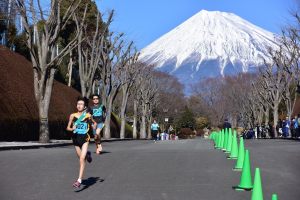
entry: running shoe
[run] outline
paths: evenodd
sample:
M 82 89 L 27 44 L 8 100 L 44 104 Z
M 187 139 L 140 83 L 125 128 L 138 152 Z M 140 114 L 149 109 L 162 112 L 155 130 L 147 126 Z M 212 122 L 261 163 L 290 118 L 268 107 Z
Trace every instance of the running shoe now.
M 81 184 L 78 180 L 73 183 L 73 187 L 78 188 L 82 185 Z
M 91 152 L 89 150 L 86 155 L 86 158 L 87 162 L 91 163 L 92 161 Z

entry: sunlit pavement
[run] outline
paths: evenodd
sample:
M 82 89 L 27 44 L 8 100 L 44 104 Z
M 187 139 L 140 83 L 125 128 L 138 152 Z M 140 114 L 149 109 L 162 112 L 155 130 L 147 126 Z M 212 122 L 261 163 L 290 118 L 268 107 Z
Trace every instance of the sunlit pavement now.
M 78 161 L 72 146 L 22 150 L 14 150 L 0 151 L 1 168 L 0 173 L 0 199 L 34 199 L 38 200 L 45 199 L 73 199 L 142 200 L 181 199 L 190 200 L 232 200 L 251 199 L 251 192 L 234 191 L 231 187 L 239 183 L 240 172 L 231 171 L 236 161 L 226 159 L 225 153 L 214 149 L 211 141 L 203 139 L 194 140 L 162 141 L 155 143 L 151 141 L 118 141 L 104 144 L 104 153 L 99 156 L 94 153 L 92 163 L 86 165 L 85 178 L 80 189 L 74 189 L 71 184 L 77 179 L 78 169 Z M 277 193 L 280 199 L 298 200 L 300 196 L 300 146 L 300 142 L 288 140 L 245 140 L 245 148 L 250 150 L 250 154 L 253 177 L 255 167 L 260 167 L 264 194 L 265 199 L 271 199 L 271 193 Z M 94 144 L 90 144 L 89 149 L 94 152 L 95 148 Z

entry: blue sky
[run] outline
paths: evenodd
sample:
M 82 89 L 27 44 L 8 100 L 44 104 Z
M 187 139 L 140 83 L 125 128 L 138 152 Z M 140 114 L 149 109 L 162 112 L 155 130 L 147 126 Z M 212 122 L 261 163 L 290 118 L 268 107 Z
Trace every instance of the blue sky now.
M 203 9 L 208 10 L 215 10 L 234 13 L 256 25 L 275 33 L 280 33 L 281 27 L 291 20 L 290 12 L 294 10 L 298 7 L 296 1 L 298 0 L 96 0 L 98 7 L 102 13 L 107 14 L 111 9 L 115 9 L 115 14 L 114 21 L 112 25 L 112 30 L 125 33 L 127 39 L 134 41 L 138 49 L 141 49 L 180 24 L 198 12 Z

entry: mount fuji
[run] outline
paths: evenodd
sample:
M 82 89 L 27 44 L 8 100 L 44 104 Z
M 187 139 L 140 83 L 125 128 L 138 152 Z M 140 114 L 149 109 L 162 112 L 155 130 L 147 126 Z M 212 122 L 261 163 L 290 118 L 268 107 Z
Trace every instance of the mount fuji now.
M 232 75 L 242 72 L 253 72 L 260 66 L 264 64 L 264 60 L 270 60 L 268 53 L 269 48 L 278 48 L 276 41 L 276 35 L 257 26 L 232 13 L 216 11 L 210 11 L 202 10 L 169 32 L 159 38 L 149 45 L 142 49 L 139 60 L 154 66 L 158 70 L 169 73 L 178 77 L 179 81 L 187 87 L 191 84 L 209 77 L 214 77 Z

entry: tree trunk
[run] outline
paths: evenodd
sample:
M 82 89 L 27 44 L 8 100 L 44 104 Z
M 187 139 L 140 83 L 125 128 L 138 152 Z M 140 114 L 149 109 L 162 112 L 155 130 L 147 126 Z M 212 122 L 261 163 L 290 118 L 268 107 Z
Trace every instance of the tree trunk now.
M 121 127 L 120 134 L 120 138 L 123 139 L 125 138 L 125 126 L 126 122 L 125 118 L 125 114 L 122 116 L 121 114 Z
M 89 98 L 91 95 L 92 91 L 92 87 L 89 87 L 86 93 L 86 97 Z
M 50 139 L 49 132 L 48 115 L 46 111 L 42 108 L 42 104 L 40 104 L 39 107 L 40 107 L 39 110 L 39 142 L 42 143 L 48 143 Z
M 137 111 L 138 101 L 136 100 L 134 100 L 134 107 L 133 122 L 133 139 L 137 139 Z
M 146 107 L 144 103 L 143 102 L 142 109 L 142 118 L 140 132 L 140 138 L 145 139 L 146 139 Z
M 87 90 L 86 92 L 85 82 L 82 80 L 80 81 L 81 85 L 81 93 L 82 97 L 87 97 L 86 94 Z
M 110 125 L 111 120 L 112 106 L 112 99 L 110 99 L 108 103 L 107 101 L 106 115 L 105 124 L 104 137 L 105 139 L 109 139 L 111 138 Z
M 152 137 L 151 132 L 151 128 L 152 116 L 150 116 L 147 124 L 148 140 L 149 139 L 153 138 Z
M 49 73 L 48 75 L 47 72 L 41 73 L 41 79 L 44 80 L 44 79 L 47 75 L 49 76 L 47 80 L 45 85 L 39 85 L 39 88 L 34 87 L 36 94 L 36 99 L 38 103 L 39 119 L 39 126 L 40 124 L 39 131 L 39 142 L 42 143 L 48 143 L 50 139 L 49 130 L 48 118 L 48 114 L 51 96 L 52 92 L 54 76 L 56 70 L 52 68 Z M 37 80 L 35 77 L 34 80 L 35 84 L 39 84 L 37 83 L 41 80 Z
M 72 55 L 72 51 L 70 51 L 70 58 L 68 68 L 69 72 L 67 73 L 69 74 L 68 81 L 68 86 L 71 87 L 72 80 L 72 76 L 73 62 Z
M 258 122 L 259 126 L 261 126 L 263 121 L 263 109 L 261 106 L 259 109 L 258 116 L 259 114 L 258 118 Z
M 89 95 L 90 98 L 91 93 L 94 94 L 96 93 L 96 81 L 94 80 L 92 84 L 92 90 Z
M 277 130 L 276 130 L 278 119 L 278 104 L 276 104 L 275 106 L 274 104 L 273 111 L 273 115 L 274 119 L 273 117 L 274 131 L 274 137 L 277 138 L 278 136 Z
M 232 127 L 237 127 L 237 115 L 233 115 L 232 120 Z
M 265 126 L 268 126 L 269 122 L 269 113 L 270 109 L 268 106 L 265 111 L 265 115 L 264 113 L 265 117 Z
M 121 127 L 120 134 L 120 138 L 123 139 L 125 138 L 125 133 L 126 117 L 126 113 L 125 115 L 128 100 L 128 96 L 129 94 L 127 90 L 128 89 L 124 89 L 122 90 L 123 92 L 122 102 L 120 115 L 121 121 Z

